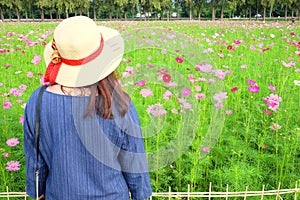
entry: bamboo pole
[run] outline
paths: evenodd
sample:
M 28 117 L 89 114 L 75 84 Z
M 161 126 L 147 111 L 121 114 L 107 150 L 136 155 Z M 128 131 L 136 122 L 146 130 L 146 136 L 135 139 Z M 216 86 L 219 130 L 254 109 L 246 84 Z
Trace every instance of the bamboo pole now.
M 264 195 L 265 185 L 263 185 L 262 191 L 261 200 L 265 199 L 264 198 Z

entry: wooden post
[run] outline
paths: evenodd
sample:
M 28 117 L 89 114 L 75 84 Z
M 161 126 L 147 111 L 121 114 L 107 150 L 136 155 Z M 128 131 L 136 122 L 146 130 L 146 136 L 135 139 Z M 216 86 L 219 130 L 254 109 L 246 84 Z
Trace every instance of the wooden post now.
M 228 200 L 228 197 L 229 187 L 227 183 L 226 188 L 226 200 Z
M 247 199 L 248 186 L 246 186 L 245 194 L 244 199 L 245 200 Z
M 265 185 L 263 185 L 262 191 L 261 200 L 265 199 L 264 198 L 264 193 Z
M 280 194 L 279 196 L 280 190 L 280 182 L 279 182 L 277 191 L 276 200 L 280 200 Z
M 188 184 L 188 200 L 190 200 L 190 184 Z
M 295 190 L 294 200 L 297 200 L 297 195 L 298 185 L 298 181 L 296 181 Z
M 210 182 L 209 191 L 209 200 L 211 200 L 211 194 L 212 182 Z
M 169 192 L 168 197 L 169 195 L 168 199 L 171 200 L 171 187 L 169 185 Z
M 7 200 L 9 200 L 10 199 L 9 194 L 8 186 L 6 186 L 7 198 Z

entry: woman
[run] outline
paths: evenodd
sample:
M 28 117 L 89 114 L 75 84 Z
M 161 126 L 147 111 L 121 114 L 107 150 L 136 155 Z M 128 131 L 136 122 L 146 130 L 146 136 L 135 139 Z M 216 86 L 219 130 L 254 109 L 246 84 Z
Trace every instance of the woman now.
M 78 16 L 63 20 L 55 29 L 53 40 L 46 46 L 44 54 L 47 67 L 44 79 L 49 84 L 42 96 L 40 115 L 40 130 L 38 163 L 39 167 L 38 197 L 53 200 L 80 200 L 108 200 L 113 199 L 124 200 L 129 199 L 140 200 L 149 198 L 152 194 L 143 141 L 138 116 L 129 96 L 122 90 L 115 76 L 114 71 L 120 63 L 124 52 L 124 42 L 118 31 L 105 27 L 97 26 L 94 21 L 87 17 Z M 36 197 L 36 154 L 35 143 L 36 107 L 39 88 L 31 96 L 25 109 L 24 132 L 24 148 L 26 160 L 26 193 L 32 197 Z

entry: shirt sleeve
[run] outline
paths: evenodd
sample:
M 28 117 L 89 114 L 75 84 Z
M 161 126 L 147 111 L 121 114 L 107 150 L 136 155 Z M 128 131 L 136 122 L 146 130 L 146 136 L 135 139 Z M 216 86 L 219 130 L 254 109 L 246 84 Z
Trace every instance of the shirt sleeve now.
M 26 163 L 26 193 L 31 197 L 36 198 L 36 159 L 35 136 L 35 116 L 36 92 L 34 92 L 26 105 L 24 116 L 24 124 L 23 128 L 24 132 L 24 151 Z M 39 183 L 38 192 L 39 196 L 45 193 L 47 174 L 48 176 L 48 168 L 42 156 L 39 154 Z
M 120 163 L 124 178 L 129 188 L 131 194 L 132 200 L 140 200 L 145 199 L 151 197 L 152 191 L 148 169 L 148 165 L 147 163 L 144 142 L 142 135 L 139 121 L 137 113 L 134 106 L 132 102 L 131 103 L 128 114 L 125 118 L 125 125 L 123 130 L 125 135 L 118 158 Z

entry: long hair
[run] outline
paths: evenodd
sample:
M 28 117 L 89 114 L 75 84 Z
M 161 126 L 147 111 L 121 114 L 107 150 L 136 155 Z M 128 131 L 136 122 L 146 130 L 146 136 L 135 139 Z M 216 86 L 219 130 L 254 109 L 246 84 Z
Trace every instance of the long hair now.
M 110 119 L 114 118 L 113 113 L 113 107 L 116 107 L 116 111 L 119 113 L 117 114 L 123 116 L 128 112 L 130 102 L 130 98 L 128 94 L 124 91 L 122 89 L 116 77 L 116 75 L 113 71 L 110 75 L 89 87 L 91 92 L 90 97 L 90 101 L 84 117 L 85 118 L 89 116 L 94 109 L 97 114 L 106 119 Z

